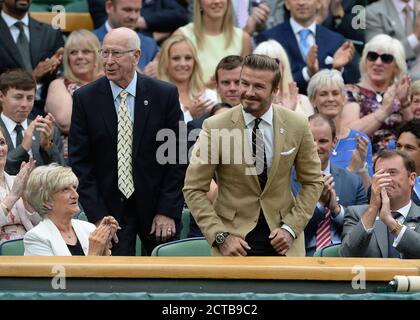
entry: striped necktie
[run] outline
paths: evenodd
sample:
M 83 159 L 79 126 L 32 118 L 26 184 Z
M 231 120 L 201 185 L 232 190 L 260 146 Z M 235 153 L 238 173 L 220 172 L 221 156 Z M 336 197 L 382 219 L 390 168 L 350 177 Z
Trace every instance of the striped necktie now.
M 255 163 L 257 171 L 259 183 L 262 191 L 264 190 L 267 180 L 267 163 L 265 149 L 265 145 L 264 138 L 262 132 L 259 128 L 259 123 L 263 120 L 260 118 L 256 118 L 254 121 L 254 125 L 252 133 L 252 140 L 253 156 L 255 160 Z
M 318 227 L 316 233 L 316 250 L 319 250 L 326 246 L 330 245 L 331 244 L 330 225 L 330 220 L 331 214 L 329 209 L 325 207 L 325 217 L 318 225 Z
M 121 91 L 120 96 L 120 103 L 118 115 L 118 135 L 117 146 L 118 168 L 118 185 L 119 189 L 127 199 L 131 196 L 134 191 L 134 185 L 132 171 L 132 151 L 133 127 L 128 110 L 127 99 L 128 92 Z

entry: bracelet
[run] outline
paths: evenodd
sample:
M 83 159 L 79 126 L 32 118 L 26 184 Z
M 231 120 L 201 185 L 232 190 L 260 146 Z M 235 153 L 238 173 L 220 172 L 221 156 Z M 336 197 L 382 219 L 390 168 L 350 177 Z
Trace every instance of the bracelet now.
M 368 172 L 368 166 L 367 162 L 365 162 L 363 167 L 360 169 L 353 172 L 360 174 L 363 173 Z
M 10 211 L 10 209 L 2 202 L 0 202 L 0 206 L 7 212 L 5 213 L 9 213 Z

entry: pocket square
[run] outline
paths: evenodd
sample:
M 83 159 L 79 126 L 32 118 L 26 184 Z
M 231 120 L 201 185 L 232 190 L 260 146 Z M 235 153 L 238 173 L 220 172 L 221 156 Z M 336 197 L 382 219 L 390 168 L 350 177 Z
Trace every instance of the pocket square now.
M 285 156 L 292 154 L 295 150 L 296 149 L 295 147 L 287 151 L 280 152 L 280 155 Z
M 329 56 L 327 56 L 324 61 L 325 64 L 328 65 L 332 65 L 334 61 L 333 57 Z

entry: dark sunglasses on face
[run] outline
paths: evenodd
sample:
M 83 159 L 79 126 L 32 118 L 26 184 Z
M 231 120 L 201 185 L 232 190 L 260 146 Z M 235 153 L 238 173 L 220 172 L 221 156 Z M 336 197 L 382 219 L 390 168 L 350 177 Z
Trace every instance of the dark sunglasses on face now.
M 367 54 L 367 60 L 374 62 L 380 57 L 382 62 L 386 64 L 388 64 L 392 63 L 394 59 L 393 55 L 389 54 L 381 54 L 381 55 L 375 52 L 369 51 Z

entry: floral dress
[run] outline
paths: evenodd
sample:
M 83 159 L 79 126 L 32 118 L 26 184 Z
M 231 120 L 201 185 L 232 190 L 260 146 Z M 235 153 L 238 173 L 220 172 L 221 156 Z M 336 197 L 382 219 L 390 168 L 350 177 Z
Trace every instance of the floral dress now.
M 383 95 L 371 90 L 356 84 L 347 85 L 347 96 L 348 102 L 355 102 L 359 104 L 360 108 L 360 118 L 364 117 L 377 110 L 382 106 Z M 382 140 L 391 136 L 396 137 L 396 129 L 403 120 L 402 114 L 400 112 L 400 102 L 395 98 L 392 108 L 393 111 L 391 115 L 386 118 L 384 122 L 373 135 L 370 136 L 374 152 L 379 152 Z

